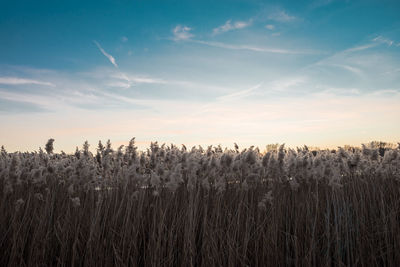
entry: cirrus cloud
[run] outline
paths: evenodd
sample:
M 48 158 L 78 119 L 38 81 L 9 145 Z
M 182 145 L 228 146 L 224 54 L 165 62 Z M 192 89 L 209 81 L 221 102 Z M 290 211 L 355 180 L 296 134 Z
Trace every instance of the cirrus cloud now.
M 177 41 L 184 40 L 188 40 L 195 36 L 191 32 L 192 28 L 188 27 L 189 26 L 178 25 L 172 30 L 173 34 L 173 40 Z
M 247 21 L 240 21 L 232 22 L 232 20 L 229 20 L 225 22 L 225 24 L 213 29 L 213 35 L 215 35 L 230 31 L 240 29 L 246 28 L 252 24 L 252 20 Z
M 103 55 L 108 58 L 111 63 L 117 68 L 118 68 L 118 66 L 114 57 L 106 52 L 100 45 L 97 41 L 94 41 L 94 42 Z
M 37 80 L 29 79 L 14 77 L 0 77 L 0 84 L 9 85 L 25 85 L 29 84 L 40 85 L 50 86 L 54 87 L 55 86 L 53 83 L 42 81 Z
M 272 13 L 268 16 L 268 19 L 273 20 L 279 22 L 289 22 L 294 20 L 297 18 L 294 16 L 290 15 L 284 10 L 279 9 Z

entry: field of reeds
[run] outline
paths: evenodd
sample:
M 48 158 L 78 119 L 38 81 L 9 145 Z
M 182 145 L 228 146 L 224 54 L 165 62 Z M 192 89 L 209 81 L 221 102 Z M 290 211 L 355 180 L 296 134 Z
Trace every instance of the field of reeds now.
M 223 149 L 219 147 L 191 148 L 153 144 L 145 151 L 138 151 L 133 138 L 128 146 L 113 150 L 109 141 L 105 147 L 99 142 L 96 155 L 91 153 L 87 142 L 75 154 L 53 153 L 53 140 L 49 139 L 43 152 L 9 153 L 2 149 L 0 157 L 0 266 L 369 266 L 400 266 L 400 150 L 398 146 L 372 142 L 359 148 L 348 147 L 331 150 L 312 150 L 306 147 L 292 149 L 272 144 L 265 152 L 253 147 L 245 149 Z

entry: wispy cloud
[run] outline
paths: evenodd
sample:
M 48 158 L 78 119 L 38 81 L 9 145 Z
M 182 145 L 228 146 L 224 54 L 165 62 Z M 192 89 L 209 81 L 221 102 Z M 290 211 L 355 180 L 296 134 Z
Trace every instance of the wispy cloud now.
M 100 45 L 97 41 L 94 41 L 94 42 L 103 55 L 107 57 L 112 64 L 117 68 L 118 68 L 118 66 L 114 57 L 106 52 Z
M 110 86 L 124 88 L 130 88 L 130 87 L 135 85 L 136 84 L 167 84 L 167 81 L 160 79 L 152 77 L 146 76 L 142 76 L 130 75 L 122 72 L 119 72 L 111 74 L 111 78 L 114 78 L 118 80 L 113 82 L 109 83 Z
M 313 67 L 331 67 L 343 69 L 351 73 L 359 76 L 363 76 L 364 74 L 363 70 L 359 67 L 355 67 L 356 62 L 352 62 L 351 60 L 347 59 L 347 63 L 345 58 L 342 58 L 346 56 L 345 55 L 342 51 L 342 54 L 338 54 L 331 57 L 323 60 L 314 64 Z
M 51 109 L 58 109 L 63 106 L 62 102 L 56 99 L 50 97 L 32 94 L 21 93 L 17 93 L 5 91 L 0 90 L 0 99 L 2 99 L 16 102 L 29 103 L 41 108 L 50 110 Z
M 320 73 L 316 76 L 321 78 L 327 75 L 339 75 L 337 74 L 344 75 L 341 79 L 336 80 L 335 83 L 344 82 L 347 76 L 346 83 L 350 85 L 349 83 L 354 84 L 358 83 L 358 86 L 362 85 L 365 90 L 370 90 L 379 85 L 388 84 L 398 81 L 398 76 L 393 70 L 399 66 L 393 58 L 392 49 L 382 49 L 386 47 L 395 46 L 395 41 L 379 35 L 357 45 L 337 52 L 309 65 L 304 68 L 312 71 L 312 73 Z M 348 74 L 360 76 L 356 79 Z M 348 72 L 337 72 L 341 69 Z
M 215 35 L 230 31 L 235 30 L 246 28 L 252 24 L 252 20 L 246 21 L 240 21 L 232 22 L 232 20 L 228 20 L 225 24 L 213 29 L 213 35 Z
M 380 44 L 372 40 L 363 44 L 359 44 L 354 46 L 334 53 L 326 57 L 322 58 L 322 59 L 307 66 L 304 69 L 320 68 L 322 66 L 334 66 L 343 68 L 351 71 L 351 65 L 349 69 L 349 64 L 344 65 L 344 63 L 350 63 L 356 54 L 362 57 L 369 54 L 371 51 L 364 51 L 375 47 Z M 355 71 L 355 73 L 359 71 Z
M 296 76 L 292 77 L 286 77 L 286 78 L 273 81 L 268 85 L 268 89 L 276 91 L 281 92 L 289 91 L 297 88 L 301 85 L 305 84 L 309 79 L 307 76 Z
M 42 81 L 29 79 L 14 77 L 0 77 L 0 84 L 9 85 L 24 85 L 28 84 L 41 85 L 50 86 L 54 87 L 55 86 L 53 83 Z
M 114 83 L 114 86 L 124 88 L 129 88 L 138 84 L 161 85 L 179 87 L 183 88 L 187 90 L 191 89 L 195 89 L 208 90 L 212 92 L 226 91 L 232 88 L 223 87 L 210 84 L 200 83 L 184 80 L 164 79 L 150 76 L 140 75 L 135 75 L 123 73 L 117 73 L 111 76 L 119 80 L 120 84 Z
M 177 41 L 184 40 L 188 40 L 195 36 L 191 32 L 192 28 L 188 27 L 189 26 L 178 25 L 172 30 L 173 34 L 173 40 Z
M 132 84 L 128 82 L 120 81 L 114 81 L 107 84 L 107 85 L 111 87 L 116 87 L 120 88 L 127 89 L 133 86 L 132 85 Z
M 400 46 L 400 43 L 395 44 L 397 43 L 395 41 L 384 37 L 380 35 L 371 40 L 370 43 L 365 44 L 357 46 L 344 50 L 343 53 L 349 53 L 354 52 L 361 51 L 375 47 L 382 44 L 385 44 L 390 47 L 391 46 Z
M 218 97 L 217 98 L 218 101 L 224 101 L 235 100 L 243 98 L 253 94 L 255 90 L 256 90 L 261 87 L 262 83 L 260 83 L 248 89 L 243 90 L 239 91 L 229 94 Z
M 265 25 L 265 28 L 270 30 L 274 30 L 275 28 L 275 26 L 271 24 L 267 24 L 269 25 Z
M 296 19 L 296 17 L 288 14 L 285 10 L 279 9 L 275 11 L 268 15 L 268 19 L 273 20 L 279 22 L 288 22 L 292 21 Z
M 287 54 L 315 54 L 320 52 L 314 51 L 309 51 L 291 50 L 275 48 L 265 47 L 261 47 L 249 45 L 242 45 L 230 44 L 218 42 L 208 41 L 196 40 L 192 40 L 192 41 L 197 43 L 215 47 L 234 50 L 246 50 L 256 52 L 266 53 Z
M 361 95 L 362 90 L 361 90 L 358 88 L 351 88 L 353 87 L 347 88 L 336 87 L 326 86 L 319 86 L 322 91 L 314 93 L 314 95 L 328 95 L 341 96 L 345 95 L 350 96 Z
M 375 38 L 374 37 L 373 41 L 376 42 L 388 45 L 389 46 L 390 46 L 394 45 L 399 46 L 400 44 L 394 44 L 396 43 L 392 40 L 387 38 L 381 37 L 383 36 L 379 36 Z
M 361 51 L 377 46 L 377 44 L 375 43 L 368 43 L 370 44 L 366 44 L 357 46 L 344 50 L 343 53 L 350 53 L 354 52 Z
M 361 76 L 363 75 L 363 71 L 360 69 L 356 67 L 348 65 L 342 64 L 329 64 L 332 66 L 342 68 L 354 74 Z
M 377 90 L 370 93 L 369 95 L 374 96 L 384 96 L 388 95 L 394 97 L 399 97 L 400 95 L 400 89 L 383 89 L 381 90 Z
M 185 91 L 197 90 L 207 91 L 214 94 L 218 94 L 220 92 L 226 92 L 232 90 L 233 88 L 229 86 L 218 86 L 218 85 L 182 79 L 173 79 L 167 76 L 162 77 L 158 76 L 154 76 L 147 74 L 142 74 L 127 72 L 123 72 L 118 70 L 106 68 L 99 68 L 90 72 L 83 72 L 80 74 L 91 82 L 85 85 L 84 88 L 90 87 L 90 83 L 95 80 L 96 87 L 102 88 L 106 85 L 112 87 L 116 87 L 126 89 L 136 86 L 143 85 L 160 85 L 156 88 L 161 88 L 162 85 L 165 90 L 176 89 L 177 87 L 187 90 Z

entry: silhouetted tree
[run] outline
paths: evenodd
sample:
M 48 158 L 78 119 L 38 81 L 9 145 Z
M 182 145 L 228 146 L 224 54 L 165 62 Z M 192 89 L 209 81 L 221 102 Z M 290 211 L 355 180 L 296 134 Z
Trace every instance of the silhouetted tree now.
M 87 140 L 86 140 L 83 145 L 83 153 L 85 156 L 89 156 L 89 146 L 90 146 Z
M 45 146 L 45 149 L 48 154 L 52 154 L 54 149 L 54 148 L 53 144 L 55 140 L 52 138 L 50 138 L 47 142 Z
M 113 152 L 111 142 L 109 138 L 106 144 L 105 155 L 109 154 Z
M 80 152 L 78 147 L 76 147 L 75 155 L 79 160 L 80 158 Z

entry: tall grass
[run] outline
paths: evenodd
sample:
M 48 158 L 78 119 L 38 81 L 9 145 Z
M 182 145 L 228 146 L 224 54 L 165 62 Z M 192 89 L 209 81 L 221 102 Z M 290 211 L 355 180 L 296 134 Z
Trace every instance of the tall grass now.
M 138 152 L 133 141 L 125 150 L 100 147 L 97 155 L 93 155 L 86 149 L 73 155 L 46 153 L 2 153 L 0 159 L 0 266 L 270 266 L 400 266 L 400 152 L 398 148 L 382 148 L 366 145 L 361 149 L 350 148 L 333 151 L 311 151 L 306 147 L 295 150 L 280 147 L 263 154 L 253 148 L 242 150 L 223 150 L 219 147 L 181 149 L 154 144 L 145 152 Z

